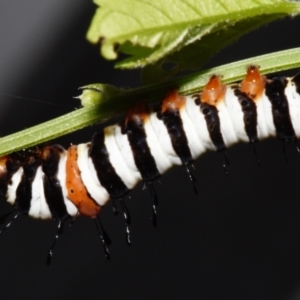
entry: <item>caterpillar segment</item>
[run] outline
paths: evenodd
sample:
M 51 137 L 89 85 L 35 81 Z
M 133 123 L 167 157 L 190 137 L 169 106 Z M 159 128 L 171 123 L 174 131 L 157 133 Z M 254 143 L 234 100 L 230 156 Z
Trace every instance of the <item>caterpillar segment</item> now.
M 79 214 L 89 217 L 94 218 L 98 215 L 101 210 L 101 206 L 90 196 L 84 183 L 83 183 L 77 161 L 78 156 L 77 151 L 77 146 L 73 145 L 69 147 L 66 158 L 67 158 L 65 163 L 67 172 L 65 172 L 65 181 L 64 179 L 60 182 L 66 182 L 65 189 L 66 187 L 67 191 L 65 191 L 66 196 L 77 208 Z
M 16 153 L 0 158 L 0 193 L 11 204 L 15 206 L 16 214 L 12 221 L 8 223 L 4 229 L 20 214 L 27 214 L 34 218 L 58 220 L 59 224 L 56 238 L 49 252 L 52 258 L 53 248 L 65 220 L 82 215 L 98 220 L 98 214 L 110 199 L 120 201 L 127 231 L 126 240 L 130 243 L 129 227 L 130 218 L 122 198 L 140 181 L 144 181 L 150 190 L 153 209 L 153 217 L 156 221 L 157 197 L 152 183 L 174 165 L 184 165 L 192 182 L 195 180 L 189 167 L 197 157 L 210 149 L 222 153 L 231 145 L 240 141 L 253 144 L 267 137 L 276 137 L 283 141 L 296 142 L 300 134 L 300 73 L 293 77 L 277 77 L 269 79 L 260 74 L 257 66 L 252 65 L 247 68 L 247 75 L 240 84 L 224 85 L 218 75 L 211 76 L 205 88 L 195 95 L 181 96 L 176 89 L 169 92 L 158 107 L 151 109 L 143 102 L 138 103 L 128 111 L 124 119 L 117 124 L 105 128 L 94 135 L 91 142 L 72 146 L 67 150 L 58 145 L 39 147 L 37 151 L 26 151 L 22 153 Z M 97 228 L 107 256 L 108 252 L 106 247 L 105 234 L 100 223 Z

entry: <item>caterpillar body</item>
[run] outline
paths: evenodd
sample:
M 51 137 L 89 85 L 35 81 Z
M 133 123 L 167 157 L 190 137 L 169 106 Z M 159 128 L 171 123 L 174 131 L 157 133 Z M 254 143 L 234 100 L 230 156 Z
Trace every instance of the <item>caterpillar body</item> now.
M 189 96 L 179 95 L 177 90 L 170 91 L 157 108 L 151 110 L 143 103 L 139 103 L 127 112 L 125 119 L 119 123 L 105 128 L 93 136 L 92 141 L 84 144 L 72 145 L 66 150 L 60 145 L 40 147 L 35 151 L 30 151 L 25 154 L 16 153 L 0 158 L 0 192 L 16 209 L 15 219 L 19 214 L 27 214 L 32 217 L 43 219 L 55 219 L 59 221 L 58 230 L 65 220 L 82 215 L 92 218 L 96 218 L 109 199 L 120 199 L 123 208 L 127 230 L 127 239 L 130 243 L 128 214 L 122 199 L 140 180 L 149 185 L 152 196 L 154 214 L 156 197 L 151 183 L 174 165 L 184 165 L 188 172 L 190 179 L 194 180 L 189 167 L 195 159 L 208 150 L 215 150 L 222 153 L 231 145 L 240 141 L 254 143 L 271 136 L 284 141 L 296 142 L 300 135 L 300 74 L 291 77 L 277 77 L 269 79 L 260 74 L 257 66 L 248 66 L 246 77 L 241 83 L 227 86 L 221 83 L 220 76 L 213 75 L 201 93 Z

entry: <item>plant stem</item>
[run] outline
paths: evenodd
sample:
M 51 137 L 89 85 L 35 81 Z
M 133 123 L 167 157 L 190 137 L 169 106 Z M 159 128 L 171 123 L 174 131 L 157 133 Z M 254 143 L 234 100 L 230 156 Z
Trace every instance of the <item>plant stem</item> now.
M 161 84 L 151 85 L 135 89 L 131 89 L 123 91 L 119 94 L 107 99 L 97 106 L 91 107 L 85 107 L 49 121 L 5 137 L 1 138 L 0 151 L 0 156 L 39 144 L 88 126 L 105 120 L 113 116 L 125 111 L 137 101 L 144 100 L 149 103 L 157 101 L 162 99 L 168 90 L 172 88 L 178 88 L 180 93 L 187 95 L 200 91 L 206 83 L 210 75 L 215 74 L 222 74 L 223 78 L 223 82 L 228 83 L 240 80 L 245 76 L 245 66 L 252 64 L 259 64 L 261 73 L 271 73 L 300 67 L 300 47 L 288 50 L 282 51 L 256 57 L 209 69 L 183 77 L 167 82 Z

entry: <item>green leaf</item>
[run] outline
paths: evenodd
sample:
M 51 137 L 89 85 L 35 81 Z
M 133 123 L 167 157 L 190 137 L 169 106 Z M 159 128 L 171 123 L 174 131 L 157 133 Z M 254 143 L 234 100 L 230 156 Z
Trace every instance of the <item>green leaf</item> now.
M 143 71 L 143 80 L 148 83 L 160 81 L 185 69 L 198 68 L 214 54 L 227 45 L 246 33 L 270 21 L 289 15 L 297 15 L 300 11 L 300 4 L 295 2 L 283 0 L 220 0 L 216 1 L 206 0 L 138 0 L 94 0 L 100 7 L 96 12 L 86 37 L 93 43 L 101 42 L 101 54 L 108 59 L 117 59 L 116 45 L 119 51 L 130 56 L 115 65 L 120 68 L 127 68 L 146 67 Z

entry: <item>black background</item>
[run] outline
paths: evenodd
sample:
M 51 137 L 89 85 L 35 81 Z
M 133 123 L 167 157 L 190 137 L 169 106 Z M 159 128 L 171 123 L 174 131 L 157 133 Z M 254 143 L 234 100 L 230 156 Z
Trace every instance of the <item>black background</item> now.
M 92 220 L 80 217 L 71 228 L 66 230 L 56 246 L 52 266 L 46 267 L 46 255 L 56 230 L 56 222 L 34 220 L 25 216 L 18 219 L 0 238 L 0 296 L 12 299 L 26 298 L 31 299 L 203 299 L 300 299 L 300 157 L 293 145 L 286 144 L 288 165 L 285 161 L 281 143 L 275 140 L 267 140 L 259 144 L 258 151 L 262 165 L 258 167 L 251 146 L 244 144 L 239 144 L 228 150 L 231 166 L 227 177 L 224 173 L 219 155 L 215 153 L 206 153 L 195 164 L 199 197 L 195 196 L 185 170 L 177 167 L 161 178 L 161 184 L 155 184 L 159 196 L 158 227 L 153 230 L 151 220 L 151 207 L 148 191 L 142 191 L 142 185 L 138 185 L 126 202 L 131 215 L 132 246 L 128 247 L 125 242 L 124 223 L 121 215 L 114 217 L 110 203 L 101 214 L 101 219 L 113 242 L 110 248 L 112 260 L 106 261 Z M 94 82 L 104 82 L 125 87 L 138 85 L 138 72 L 115 71 L 112 63 L 100 59 L 98 47 L 90 45 L 85 39 L 85 34 L 96 6 L 87 1 L 72 15 L 65 14 L 66 26 L 57 31 L 57 37 L 42 57 L 33 62 L 31 53 L 26 52 L 26 43 L 19 49 L 12 48 L 18 57 L 18 62 L 9 62 L 8 70 L 16 70 L 16 79 L 10 79 L 9 88 L 1 87 L 1 109 L 0 132 L 2 136 L 71 111 L 80 105 L 71 97 L 78 95 L 77 87 Z M 248 35 L 220 53 L 210 62 L 209 67 L 273 51 L 299 46 L 300 17 L 276 22 Z M 96 128 L 91 127 L 58 140 L 67 148 L 69 144 L 89 141 Z M 35 34 L 44 30 L 42 21 L 41 26 L 35 28 L 36 32 L 27 33 L 40 49 L 47 40 L 47 33 L 34 40 Z M 3 95 L 10 94 L 57 104 L 49 105 Z M 1 213 L 11 211 L 11 206 L 1 201 Z M 26 13 L 29 17 L 35 15 L 36 3 Z M 30 66 L 20 69 L 20 61 L 30 60 Z M 2 67 L 0 81 L 7 80 L 6 72 Z M 9 45 L 10 39 L 2 38 L 1 44 Z M 15 12 L 23 8 L 16 5 Z M 295 74 L 293 69 L 286 74 Z M 53 23 L 59 22 L 53 16 Z M 16 26 L 23 26 L 16 20 Z

